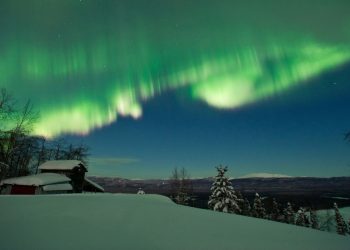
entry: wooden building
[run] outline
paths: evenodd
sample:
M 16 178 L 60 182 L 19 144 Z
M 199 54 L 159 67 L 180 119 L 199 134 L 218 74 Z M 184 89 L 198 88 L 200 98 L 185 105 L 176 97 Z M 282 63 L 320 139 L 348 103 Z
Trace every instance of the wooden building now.
M 74 193 L 81 193 L 83 190 L 84 183 L 85 177 L 85 173 L 87 172 L 87 168 L 85 166 L 81 161 L 75 160 L 54 160 L 52 161 L 48 161 L 39 166 L 39 169 L 41 173 L 53 173 L 62 174 L 70 178 Z
M 71 181 L 67 176 L 59 174 L 53 173 L 41 173 L 35 175 L 18 177 L 14 178 L 6 179 L 0 182 L 0 193 L 3 194 L 45 194 L 68 193 L 73 193 L 73 188 L 69 181 Z
M 105 192 L 102 187 L 85 177 L 87 169 L 81 161 L 75 160 L 57 160 L 53 161 L 48 161 L 39 166 L 40 174 L 13 178 L 3 180 L 0 184 L 0 194 L 43 194 L 66 193 L 99 192 Z

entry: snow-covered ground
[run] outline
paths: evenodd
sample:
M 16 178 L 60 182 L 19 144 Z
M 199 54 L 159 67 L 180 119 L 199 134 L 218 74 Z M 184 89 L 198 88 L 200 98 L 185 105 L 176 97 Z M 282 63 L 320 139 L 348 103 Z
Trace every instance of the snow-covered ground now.
M 18 249 L 25 250 L 53 250 L 57 249 L 68 250 L 87 250 L 91 249 L 102 250 L 117 249 L 124 250 L 133 249 L 166 250 L 176 249 L 193 250 L 248 249 L 257 250 L 261 249 L 272 250 L 304 249 L 327 250 L 349 249 L 350 243 L 350 236 L 346 237 L 301 227 L 241 216 L 221 213 L 176 205 L 167 198 L 158 195 L 94 194 L 68 195 L 12 196 L 0 196 L 0 248 L 6 250 Z

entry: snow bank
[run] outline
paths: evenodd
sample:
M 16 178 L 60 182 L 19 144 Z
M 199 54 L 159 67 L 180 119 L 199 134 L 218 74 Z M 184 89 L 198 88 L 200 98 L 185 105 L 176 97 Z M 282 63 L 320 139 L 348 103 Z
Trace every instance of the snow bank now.
M 69 191 L 73 190 L 72 185 L 68 183 L 63 183 L 61 184 L 57 184 L 47 185 L 43 187 L 43 190 L 47 192 L 50 191 Z
M 15 185 L 23 185 L 36 186 L 40 186 L 49 184 L 62 183 L 69 182 L 70 180 L 69 178 L 64 175 L 53 173 L 41 173 L 41 174 L 19 177 L 14 178 L 6 179 L 0 182 L 0 185 L 6 184 Z
M 173 203 L 166 197 L 155 195 L 71 194 L 73 195 L 11 196 L 0 196 L 0 225 L 1 249 L 12 250 L 18 249 L 35 250 L 54 250 L 58 249 L 73 250 L 104 250 L 115 249 L 126 250 L 130 249 L 141 250 L 170 250 L 174 249 L 193 250 L 249 249 L 256 250 L 262 249 L 273 250 L 305 249 L 310 250 L 341 250 L 349 249 L 350 237 L 346 237 L 301 227 L 252 218 L 181 206 Z
M 85 166 L 84 165 L 81 161 L 75 160 L 54 160 L 50 161 L 47 161 L 41 165 L 39 167 L 40 170 L 71 170 L 75 167 L 81 165 Z

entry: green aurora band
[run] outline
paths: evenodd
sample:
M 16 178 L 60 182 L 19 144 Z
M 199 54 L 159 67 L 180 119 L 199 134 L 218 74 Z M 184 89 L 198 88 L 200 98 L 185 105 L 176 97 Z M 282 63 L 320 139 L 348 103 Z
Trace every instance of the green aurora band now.
M 215 108 L 232 109 L 282 93 L 315 77 L 350 61 L 349 31 L 350 17 L 344 17 L 340 20 L 323 20 L 324 16 L 340 14 L 350 7 L 346 1 L 332 1 L 314 5 L 309 3 L 302 6 L 281 1 L 268 1 L 262 6 L 256 1 L 251 1 L 251 5 L 238 1 L 223 1 L 220 5 L 204 1 L 200 4 L 190 1 L 178 3 L 167 1 L 46 1 L 26 2 L 17 1 L 2 1 L 0 15 L 1 33 L 0 50 L 0 86 L 8 89 L 23 100 L 31 99 L 40 110 L 40 118 L 33 134 L 53 137 L 65 134 L 87 134 L 93 129 L 114 122 L 118 116 L 131 116 L 136 119 L 142 115 L 142 104 L 149 99 L 166 91 L 177 91 L 180 95 L 185 90 L 193 100 L 200 100 Z M 314 6 L 317 6 L 317 20 L 311 19 Z M 319 29 L 323 24 L 329 33 Z

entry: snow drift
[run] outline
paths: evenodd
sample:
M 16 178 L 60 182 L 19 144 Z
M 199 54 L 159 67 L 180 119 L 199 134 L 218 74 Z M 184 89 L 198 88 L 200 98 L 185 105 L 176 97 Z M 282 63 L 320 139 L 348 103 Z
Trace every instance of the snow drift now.
M 89 250 L 130 249 L 168 250 L 175 249 L 201 250 L 210 249 L 255 249 L 282 250 L 295 249 L 336 250 L 349 249 L 350 237 L 345 237 L 306 228 L 247 217 L 186 207 L 174 204 L 168 198 L 157 195 L 95 194 L 74 194 L 70 195 L 12 196 L 0 196 L 0 226 L 1 249 L 7 250 L 22 249 L 34 250 L 79 249 Z

